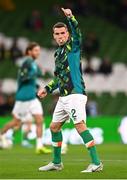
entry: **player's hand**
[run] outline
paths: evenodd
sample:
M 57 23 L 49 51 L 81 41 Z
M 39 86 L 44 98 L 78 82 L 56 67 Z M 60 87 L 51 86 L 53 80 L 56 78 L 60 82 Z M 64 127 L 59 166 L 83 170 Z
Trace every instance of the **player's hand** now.
M 66 9 L 62 8 L 61 9 L 65 15 L 66 16 L 70 18 L 73 16 L 72 11 L 70 9 Z
M 47 96 L 47 92 L 45 88 L 40 88 L 38 91 L 37 95 L 41 98 L 45 98 L 43 97 Z

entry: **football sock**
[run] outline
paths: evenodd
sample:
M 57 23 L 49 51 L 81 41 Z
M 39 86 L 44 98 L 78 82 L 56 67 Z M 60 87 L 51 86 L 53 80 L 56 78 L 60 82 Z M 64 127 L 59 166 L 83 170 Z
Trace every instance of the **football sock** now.
M 82 138 L 90 154 L 91 160 L 92 158 L 92 163 L 96 165 L 99 165 L 100 163 L 99 157 L 98 157 L 95 145 L 93 137 L 90 133 L 89 130 L 86 130 L 81 133 L 80 134 L 80 135 Z
M 60 164 L 61 162 L 61 153 L 62 139 L 62 135 L 61 131 L 57 132 L 52 132 L 51 130 L 52 136 L 52 142 L 54 150 L 53 159 L 52 163 L 53 162 L 55 164 Z
M 37 138 L 36 141 L 36 148 L 38 149 L 43 147 L 42 140 L 42 138 Z

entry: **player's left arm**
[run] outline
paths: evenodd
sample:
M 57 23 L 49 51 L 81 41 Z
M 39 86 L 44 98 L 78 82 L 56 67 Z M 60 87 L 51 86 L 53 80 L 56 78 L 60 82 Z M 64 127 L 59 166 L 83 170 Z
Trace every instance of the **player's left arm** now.
M 73 12 L 69 9 L 67 9 L 61 8 L 67 18 L 67 20 L 68 20 L 71 31 L 71 36 L 72 34 L 73 41 L 78 43 L 81 44 L 82 38 L 81 32 L 79 27 L 78 22 L 75 17 L 72 13 Z
M 51 93 L 56 89 L 58 88 L 58 83 L 56 78 L 54 77 L 55 78 L 51 80 L 44 88 L 40 88 L 37 94 L 40 98 L 45 98 L 43 97 L 47 96 L 47 94 Z
M 47 91 L 47 93 L 51 93 L 58 88 L 58 81 L 56 77 L 54 77 L 45 87 L 45 88 Z

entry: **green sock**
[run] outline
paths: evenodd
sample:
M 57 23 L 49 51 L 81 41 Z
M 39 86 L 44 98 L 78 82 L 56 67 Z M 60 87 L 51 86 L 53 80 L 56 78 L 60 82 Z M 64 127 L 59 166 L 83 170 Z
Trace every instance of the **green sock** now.
M 90 154 L 91 160 L 92 158 L 92 163 L 96 165 L 99 165 L 100 164 L 100 160 L 97 154 L 96 148 L 94 142 L 94 140 L 92 136 L 89 131 L 90 130 L 86 130 L 81 133 L 80 134 L 80 135 L 82 138 Z
M 61 131 L 57 132 L 55 132 L 55 133 L 51 131 L 52 135 L 52 141 L 54 149 L 53 160 L 52 162 L 55 164 L 60 164 L 61 162 L 61 153 L 62 139 L 62 135 Z

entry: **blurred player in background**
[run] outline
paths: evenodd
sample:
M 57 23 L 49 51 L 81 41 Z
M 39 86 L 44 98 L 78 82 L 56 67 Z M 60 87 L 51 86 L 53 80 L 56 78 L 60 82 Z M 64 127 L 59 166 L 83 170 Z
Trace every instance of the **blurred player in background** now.
M 101 163 L 96 151 L 95 143 L 93 138 L 86 126 L 86 112 L 85 108 L 87 100 L 87 96 L 86 95 L 84 82 L 82 77 L 81 64 L 80 60 L 81 58 L 81 34 L 78 25 L 77 21 L 73 15 L 70 9 L 66 9 L 62 8 L 62 10 L 67 18 L 71 31 L 70 35 L 66 24 L 59 22 L 54 25 L 53 30 L 53 34 L 54 38 L 59 46 L 55 53 L 55 69 L 54 78 L 45 88 L 41 88 L 38 92 L 38 96 L 43 99 L 48 93 L 52 93 L 55 89 L 59 88 L 60 96 L 58 101 L 53 115 L 53 119 L 50 126 L 51 131 L 54 150 L 54 154 L 53 161 L 48 164 L 48 165 L 40 167 L 38 171 L 63 170 L 63 165 L 61 161 L 61 153 L 62 137 L 61 128 L 64 123 L 70 118 L 72 119 L 76 129 L 83 140 L 90 154 L 92 162 L 85 170 L 81 171 L 83 173 L 101 171 L 103 168 L 103 164 Z
M 51 150 L 46 148 L 42 143 L 42 135 L 43 115 L 43 110 L 40 102 L 37 98 L 36 96 L 37 90 L 37 85 L 36 83 L 37 77 L 41 77 L 42 75 L 41 71 L 37 65 L 35 61 L 36 61 L 40 54 L 40 45 L 35 42 L 31 43 L 30 43 L 26 49 L 26 57 L 19 71 L 18 76 L 18 86 L 16 94 L 16 101 L 12 112 L 13 118 L 13 120 L 6 124 L 0 131 L 0 136 L 1 142 L 4 137 L 4 135 L 8 130 L 17 126 L 20 126 L 25 120 L 25 122 L 31 120 L 31 117 L 33 117 L 35 121 L 36 127 L 36 137 L 37 135 L 36 144 L 36 152 L 37 154 L 44 153 L 51 153 Z

